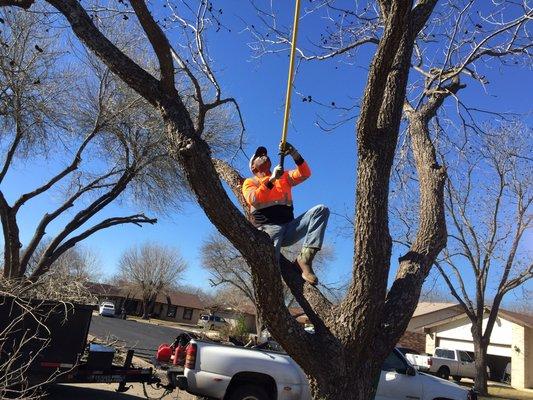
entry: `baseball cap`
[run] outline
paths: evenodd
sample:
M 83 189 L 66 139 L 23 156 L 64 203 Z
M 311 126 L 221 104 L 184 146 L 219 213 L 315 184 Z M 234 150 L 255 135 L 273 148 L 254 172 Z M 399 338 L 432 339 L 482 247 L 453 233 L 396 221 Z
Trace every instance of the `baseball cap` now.
M 267 156 L 267 149 L 263 146 L 259 146 L 255 151 L 251 158 L 250 157 L 249 166 L 250 171 L 252 171 L 252 167 L 254 160 L 258 157 L 263 156 Z

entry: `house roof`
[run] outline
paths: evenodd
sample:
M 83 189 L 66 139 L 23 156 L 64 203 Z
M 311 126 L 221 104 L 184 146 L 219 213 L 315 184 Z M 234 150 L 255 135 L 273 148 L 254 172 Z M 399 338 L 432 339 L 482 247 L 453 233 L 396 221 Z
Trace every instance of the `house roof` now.
M 168 293 L 159 293 L 155 301 L 159 303 L 167 304 L 167 295 L 171 305 L 180 306 L 186 308 L 200 309 L 201 310 L 205 308 L 205 306 L 198 296 L 194 294 L 178 291 L 172 291 Z M 137 300 L 143 299 L 142 298 L 141 294 L 136 290 L 130 287 L 126 287 L 120 288 L 116 286 L 108 284 L 92 283 L 86 285 L 91 294 L 138 299 Z
M 115 296 L 120 294 L 120 289 L 113 285 L 102 283 L 92 282 L 88 282 L 84 284 L 86 285 L 85 286 L 90 293 L 94 295 L 106 295 Z
M 188 308 L 200 309 L 204 309 L 205 305 L 197 295 L 180 291 L 177 291 L 169 293 L 169 297 L 172 305 L 177 305 L 182 306 Z M 166 304 L 166 296 L 164 301 Z M 158 298 L 159 300 L 159 295 Z
M 415 317 L 423 315 L 450 308 L 458 306 L 458 303 L 438 302 L 420 302 L 417 306 L 413 315 Z
M 198 296 L 194 294 L 177 291 L 166 293 L 159 293 L 156 298 L 156 303 L 167 304 L 169 301 L 171 305 L 203 310 L 205 307 L 203 303 Z M 125 297 L 129 295 L 129 297 L 134 299 L 141 300 L 142 296 L 139 292 L 132 293 L 125 289 L 123 292 Z
M 530 315 L 516 312 L 510 311 L 503 309 L 499 309 L 499 315 L 508 320 L 518 325 L 526 327 L 533 328 L 533 315 Z
M 233 306 L 228 304 L 213 303 L 205 307 L 211 310 L 211 312 L 224 311 L 233 312 L 255 316 L 257 312 L 255 306 L 250 303 L 242 303 L 237 306 Z
M 525 314 L 507 310 L 499 308 L 498 313 L 498 317 L 504 319 L 521 326 L 526 327 L 533 328 L 533 315 Z M 437 322 L 435 322 L 424 327 L 425 329 L 429 329 L 460 319 L 465 318 L 466 314 L 464 311 L 459 314 L 446 318 Z M 485 307 L 485 316 L 490 311 L 490 307 Z

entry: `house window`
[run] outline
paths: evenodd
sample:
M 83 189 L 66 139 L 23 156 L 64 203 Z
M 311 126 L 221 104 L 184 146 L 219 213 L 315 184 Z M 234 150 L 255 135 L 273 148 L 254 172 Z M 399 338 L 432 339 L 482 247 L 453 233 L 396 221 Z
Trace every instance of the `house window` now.
M 177 306 L 169 305 L 168 308 L 167 313 L 167 317 L 171 318 L 175 318 L 177 309 Z
M 193 309 L 188 308 L 184 308 L 183 317 L 184 320 L 191 320 L 192 318 L 193 313 Z

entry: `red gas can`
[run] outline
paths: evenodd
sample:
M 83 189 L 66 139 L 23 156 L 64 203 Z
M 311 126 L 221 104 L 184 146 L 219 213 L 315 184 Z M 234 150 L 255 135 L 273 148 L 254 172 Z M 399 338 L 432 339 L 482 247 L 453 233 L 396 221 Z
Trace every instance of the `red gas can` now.
M 185 362 L 186 352 L 186 346 L 182 345 L 178 345 L 175 350 L 174 355 L 173 364 L 175 365 L 179 365 L 183 366 Z
M 173 350 L 170 345 L 166 344 L 161 344 L 158 349 L 156 357 L 157 360 L 163 362 L 169 362 L 172 354 Z

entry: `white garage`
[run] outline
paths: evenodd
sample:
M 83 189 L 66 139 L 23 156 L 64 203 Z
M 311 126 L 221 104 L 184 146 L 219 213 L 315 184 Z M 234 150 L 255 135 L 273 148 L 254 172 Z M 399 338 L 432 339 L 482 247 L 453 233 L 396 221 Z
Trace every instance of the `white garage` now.
M 511 362 L 511 386 L 518 388 L 533 388 L 533 316 L 521 314 L 504 310 L 500 310 L 491 338 L 487 353 L 488 357 L 488 364 L 491 371 L 491 379 L 498 380 L 503 376 L 503 372 L 508 362 Z M 431 325 L 425 326 L 424 330 L 426 334 L 426 353 L 433 354 L 436 347 L 464 350 L 473 353 L 474 349 L 471 332 L 471 323 L 464 313 L 440 321 Z

